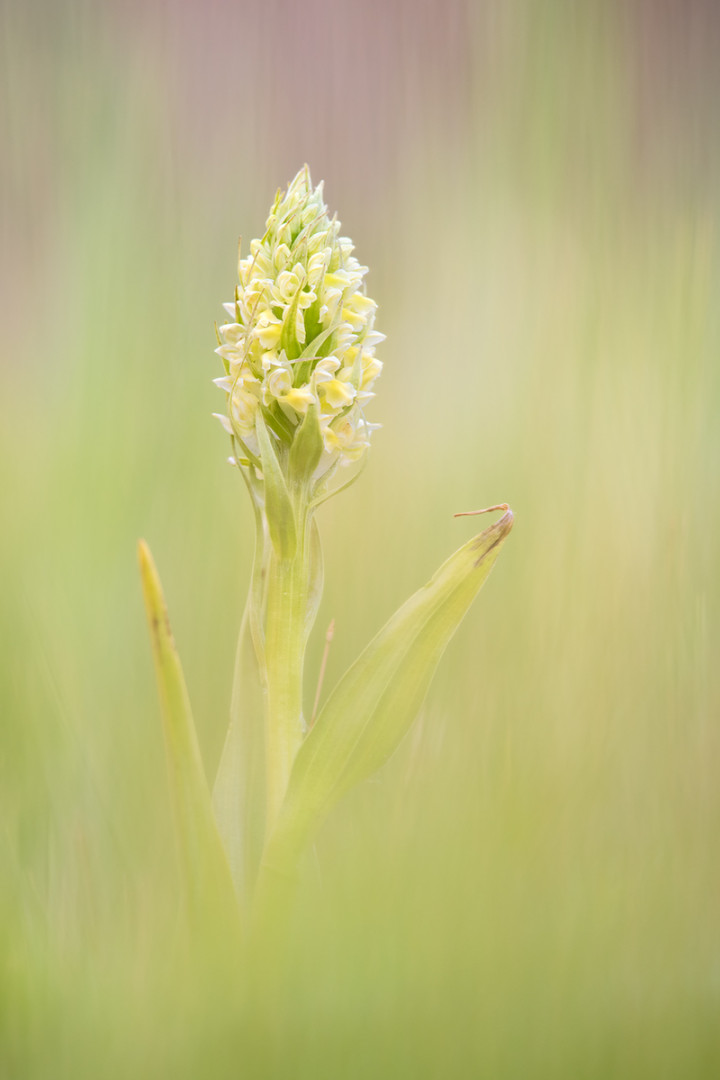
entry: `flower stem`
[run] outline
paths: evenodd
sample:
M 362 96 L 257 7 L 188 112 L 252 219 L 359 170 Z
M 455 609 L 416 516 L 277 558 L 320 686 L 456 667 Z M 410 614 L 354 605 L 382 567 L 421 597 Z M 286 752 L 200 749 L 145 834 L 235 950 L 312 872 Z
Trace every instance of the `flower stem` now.
M 286 791 L 292 766 L 305 732 L 303 713 L 303 670 L 308 631 L 308 609 L 310 582 L 309 541 L 309 518 L 303 513 L 303 521 L 299 522 L 297 550 L 292 558 L 280 558 L 273 550 L 268 570 L 265 650 L 267 681 L 266 763 L 267 767 L 267 829 L 271 828 L 275 821 Z

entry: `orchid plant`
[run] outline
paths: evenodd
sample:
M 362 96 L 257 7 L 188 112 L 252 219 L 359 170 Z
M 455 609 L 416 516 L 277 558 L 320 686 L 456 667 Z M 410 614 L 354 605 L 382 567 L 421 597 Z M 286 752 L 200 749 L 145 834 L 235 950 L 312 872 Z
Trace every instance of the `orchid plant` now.
M 238 644 L 228 732 L 212 793 L 205 776 L 187 692 L 156 569 L 145 541 L 139 547 L 141 574 L 163 712 L 166 748 L 188 909 L 199 916 L 220 898 L 234 923 L 248 928 L 287 899 L 301 854 L 338 798 L 385 764 L 414 721 L 443 652 L 493 566 L 514 519 L 506 503 L 488 509 L 504 511 L 501 519 L 462 546 L 391 618 L 342 677 L 311 724 L 303 716 L 305 652 L 321 599 L 323 579 L 321 548 L 315 516 L 317 507 L 359 477 L 375 427 L 365 416 L 383 365 L 374 353 L 385 337 L 375 330 L 376 303 L 364 291 L 367 268 L 360 265 L 336 218 L 329 217 L 321 186 L 313 187 L 307 166 L 275 198 L 263 234 L 239 261 L 235 298 L 224 306 L 229 318 L 216 331 L 224 372 L 215 382 L 226 397 L 226 410 L 217 417 L 230 438 L 230 461 L 244 479 L 254 514 L 256 551 Z

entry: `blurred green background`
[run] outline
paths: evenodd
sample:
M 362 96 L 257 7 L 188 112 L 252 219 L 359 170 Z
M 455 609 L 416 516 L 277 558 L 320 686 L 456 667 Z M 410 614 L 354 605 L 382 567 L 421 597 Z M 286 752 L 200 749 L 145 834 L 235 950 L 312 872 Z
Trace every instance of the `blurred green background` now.
M 1 9 L 2 354 L 0 360 L 1 587 L 0 752 L 0 1074 L 4 1077 L 306 1077 L 671 1078 L 720 1076 L 719 635 L 720 304 L 719 181 L 720 8 L 711 0 L 384 0 L 203 0 L 6 0 Z M 269 1003 L 254 1002 L 241 972 L 230 981 L 186 956 L 177 939 L 175 865 L 160 721 L 135 563 L 136 538 L 146 536 L 161 569 L 209 774 L 214 776 L 227 720 L 235 642 L 253 546 L 249 505 L 212 412 L 220 406 L 212 324 L 235 286 L 236 237 L 260 235 L 273 194 L 306 160 L 369 268 L 386 366 L 369 418 L 382 422 L 363 481 L 321 511 L 327 586 L 307 670 L 312 685 L 330 617 L 338 624 L 327 676 L 331 684 L 390 613 L 473 529 L 452 512 L 509 500 L 517 523 L 491 579 L 449 650 L 414 732 L 379 778 L 351 795 L 324 829 L 303 878 L 280 985 Z

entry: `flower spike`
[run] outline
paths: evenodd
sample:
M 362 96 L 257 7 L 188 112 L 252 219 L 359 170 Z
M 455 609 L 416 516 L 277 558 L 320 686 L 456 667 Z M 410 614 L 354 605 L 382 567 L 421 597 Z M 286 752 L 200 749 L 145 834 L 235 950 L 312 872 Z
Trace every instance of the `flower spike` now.
M 256 457 L 261 457 L 258 437 L 259 415 L 282 442 L 290 446 L 310 407 L 316 405 L 323 453 L 315 466 L 318 478 L 334 465 L 347 465 L 361 459 L 368 447 L 373 426 L 363 416 L 363 405 L 372 397 L 374 384 L 383 367 L 375 355 L 375 346 L 385 337 L 374 330 L 377 303 L 365 294 L 363 280 L 368 270 L 354 257 L 352 241 L 340 235 L 340 224 L 336 217 L 329 218 L 320 183 L 315 189 L 306 164 L 284 191 L 278 190 L 261 239 L 252 240 L 247 257 L 238 259 L 238 283 L 234 301 L 223 306 L 233 321 L 220 325 L 218 353 L 223 361 L 227 378 L 215 381 L 227 396 L 227 422 L 222 425 L 242 441 Z

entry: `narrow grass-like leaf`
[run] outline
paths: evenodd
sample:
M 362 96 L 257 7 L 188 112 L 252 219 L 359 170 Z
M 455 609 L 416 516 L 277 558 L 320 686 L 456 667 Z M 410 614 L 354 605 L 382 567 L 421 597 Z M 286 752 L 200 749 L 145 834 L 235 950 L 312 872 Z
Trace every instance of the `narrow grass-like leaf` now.
M 484 583 L 511 528 L 513 517 L 509 509 L 499 521 L 464 545 L 441 566 L 432 579 L 395 613 L 339 682 L 302 745 L 293 768 L 286 798 L 266 851 L 267 872 L 276 872 L 291 863 L 333 804 L 355 784 L 372 774 L 390 757 L 410 727 L 425 696 L 443 651 Z
M 261 412 L 259 409 L 256 414 L 256 430 L 261 456 L 265 495 L 266 510 L 271 539 L 278 559 L 293 559 L 297 545 L 297 532 L 293 507 L 283 473 Z
M 238 914 L 229 867 L 214 817 L 182 669 L 172 634 L 160 581 L 148 545 L 141 539 L 138 549 L 141 577 L 162 709 L 171 794 L 174 810 L 190 915 L 200 921 L 208 914 L 215 919 L 220 912 L 234 918 Z

